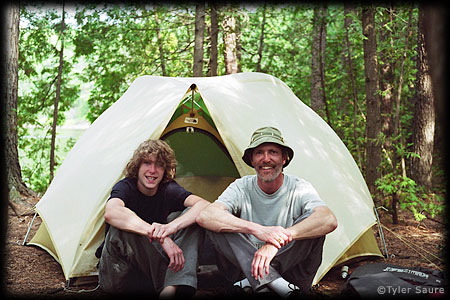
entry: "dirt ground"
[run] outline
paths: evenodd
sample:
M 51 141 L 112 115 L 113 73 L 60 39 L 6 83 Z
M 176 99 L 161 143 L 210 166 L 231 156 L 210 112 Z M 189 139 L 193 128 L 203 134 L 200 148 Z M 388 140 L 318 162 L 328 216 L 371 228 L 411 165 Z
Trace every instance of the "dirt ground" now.
M 89 298 L 107 296 L 102 291 L 96 288 L 98 282 L 89 282 L 79 285 L 71 285 L 67 290 L 61 267 L 47 252 L 38 247 L 22 245 L 28 227 L 33 217 L 32 207 L 39 199 L 27 199 L 13 201 L 17 216 L 12 208 L 8 206 L 8 228 L 5 249 L 7 255 L 3 277 L 5 282 L 6 295 L 10 297 L 28 297 L 32 296 L 43 297 L 85 297 Z M 350 273 L 358 266 L 369 263 L 384 262 L 391 264 L 410 267 L 421 267 L 436 270 L 445 270 L 446 266 L 444 259 L 446 234 L 442 219 L 434 220 L 427 219 L 421 222 L 416 222 L 409 212 L 400 212 L 400 225 L 391 225 L 390 216 L 381 211 L 381 221 L 385 227 L 384 233 L 389 255 L 388 259 L 379 258 L 373 259 L 365 259 L 361 261 L 348 263 Z M 340 266 L 330 270 L 314 289 L 319 296 L 339 297 L 346 281 L 340 277 Z M 216 273 L 205 273 L 199 277 L 199 289 L 194 297 L 219 297 L 224 290 L 224 280 Z M 32 226 L 28 240 L 33 236 L 41 222 L 38 216 Z M 383 249 L 379 236 L 378 230 L 375 225 L 373 229 L 379 245 Z

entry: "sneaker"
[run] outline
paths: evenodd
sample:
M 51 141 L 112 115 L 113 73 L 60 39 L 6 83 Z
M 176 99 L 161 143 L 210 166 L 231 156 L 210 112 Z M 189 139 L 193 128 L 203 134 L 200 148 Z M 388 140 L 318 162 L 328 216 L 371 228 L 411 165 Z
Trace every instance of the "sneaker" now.
M 233 285 L 233 286 L 227 289 L 226 292 L 227 296 L 235 297 L 236 296 L 247 296 L 251 294 L 253 294 L 253 292 L 252 288 L 248 286 L 244 287 L 236 286 L 238 285 Z
M 249 294 L 253 293 L 253 290 L 247 278 L 245 278 L 240 281 L 236 282 L 235 282 L 233 286 L 238 288 L 242 290 L 245 294 Z M 238 291 L 238 289 L 234 289 L 237 291 Z
M 300 298 L 303 294 L 300 289 L 300 288 L 293 284 L 289 283 L 288 287 L 293 291 L 289 292 L 287 299 L 293 299 Z
M 278 298 L 278 295 L 274 292 L 268 287 L 266 286 L 262 286 L 264 287 L 261 287 L 254 292 L 256 297 L 254 298 L 259 299 L 266 299 L 273 300 Z

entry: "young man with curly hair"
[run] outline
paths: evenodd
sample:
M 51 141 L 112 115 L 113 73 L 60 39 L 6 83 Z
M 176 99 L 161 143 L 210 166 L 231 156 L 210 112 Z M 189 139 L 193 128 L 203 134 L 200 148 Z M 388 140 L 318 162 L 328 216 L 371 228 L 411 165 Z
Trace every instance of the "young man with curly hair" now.
M 138 147 L 124 170 L 125 178 L 115 184 L 105 207 L 105 220 L 109 228 L 101 255 L 99 266 L 99 281 L 101 289 L 110 293 L 156 293 L 163 297 L 179 295 L 194 295 L 197 285 L 198 250 L 204 238 L 204 231 L 194 222 L 200 211 L 207 206 L 209 202 L 187 191 L 174 181 L 176 165 L 177 165 L 174 152 L 167 143 L 161 140 L 147 140 Z

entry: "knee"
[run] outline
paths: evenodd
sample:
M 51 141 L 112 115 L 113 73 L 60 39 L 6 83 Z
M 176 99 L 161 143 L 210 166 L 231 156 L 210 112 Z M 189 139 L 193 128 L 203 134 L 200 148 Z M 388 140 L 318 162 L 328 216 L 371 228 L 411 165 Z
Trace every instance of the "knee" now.
M 134 256 L 135 252 L 134 248 L 138 247 L 139 245 L 143 245 L 143 243 L 149 243 L 148 239 L 144 236 L 139 235 L 134 233 L 123 231 L 113 227 L 111 227 L 105 240 L 104 248 L 106 248 L 110 253 L 114 253 L 123 257 L 129 257 Z

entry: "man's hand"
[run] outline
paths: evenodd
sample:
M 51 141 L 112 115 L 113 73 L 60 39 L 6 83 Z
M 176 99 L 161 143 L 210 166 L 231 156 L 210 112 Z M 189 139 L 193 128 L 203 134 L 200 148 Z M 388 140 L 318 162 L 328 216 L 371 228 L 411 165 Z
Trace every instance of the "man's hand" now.
M 286 229 L 280 226 L 262 226 L 256 230 L 253 234 L 256 237 L 260 240 L 273 245 L 278 249 L 286 245 L 292 241 L 292 236 L 290 232 Z
M 168 224 L 162 224 L 154 222 L 153 222 L 148 231 L 147 236 L 148 236 L 150 240 L 156 239 L 160 241 L 161 244 L 165 238 L 177 232 L 178 230 L 177 228 L 170 223 Z
M 277 253 L 279 248 L 271 244 L 265 244 L 259 249 L 255 252 L 254 257 L 252 263 L 252 276 L 257 280 L 261 278 L 262 279 L 265 275 L 269 274 L 270 263 Z
M 174 243 L 170 237 L 167 237 L 161 240 L 160 242 L 163 249 L 169 257 L 170 261 L 168 268 L 176 272 L 184 268 L 185 263 L 185 259 L 183 253 L 183 251 Z

